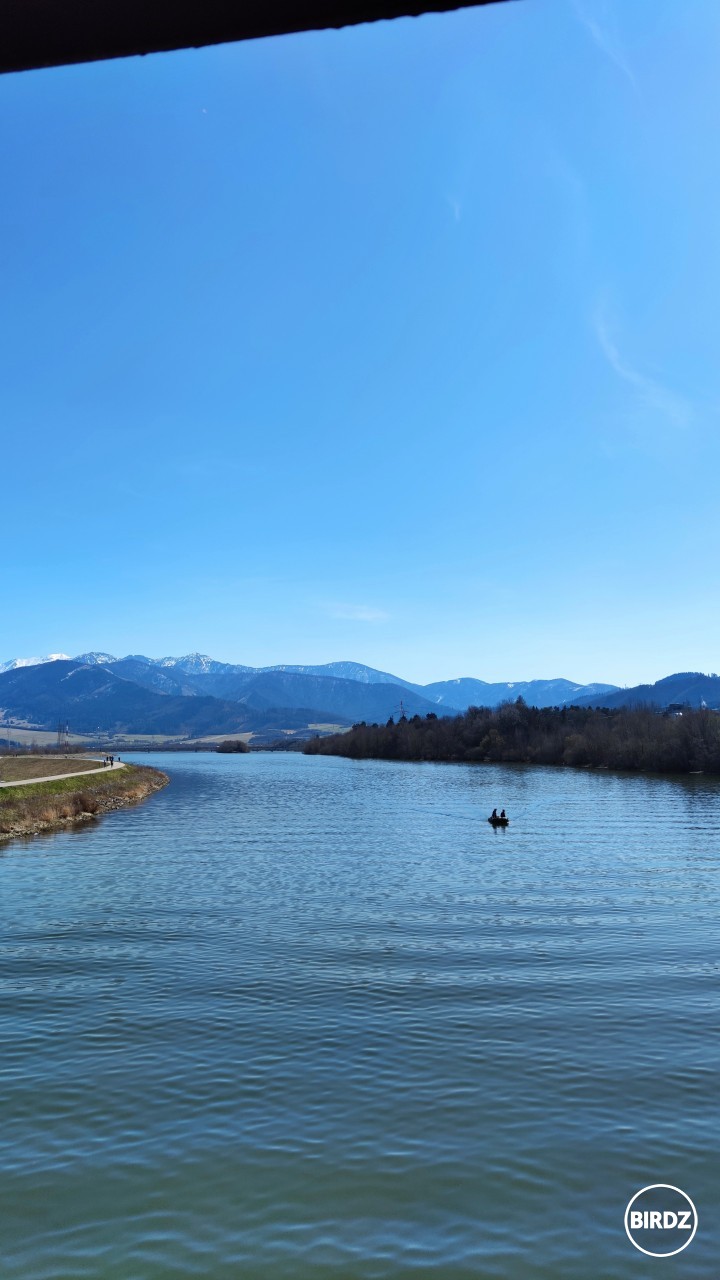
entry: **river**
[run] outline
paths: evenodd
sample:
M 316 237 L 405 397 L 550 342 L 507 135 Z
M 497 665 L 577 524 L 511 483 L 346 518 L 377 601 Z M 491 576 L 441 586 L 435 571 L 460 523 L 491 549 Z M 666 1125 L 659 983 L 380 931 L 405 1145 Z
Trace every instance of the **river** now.
M 390 763 L 268 754 L 138 756 L 170 773 L 171 785 L 143 805 L 57 835 L 12 843 L 0 851 L 0 1272 L 5 1280 L 173 1280 L 194 1275 L 221 1280 L 417 1280 L 635 1278 L 704 1278 L 718 1273 L 718 923 L 720 903 L 719 785 L 703 777 L 673 779 L 547 768 Z M 700 1218 L 697 1236 L 683 1254 L 660 1262 L 637 1253 L 623 1231 L 623 1212 L 632 1193 L 656 1181 L 680 1186 L 693 1198 Z M 495 832 L 484 819 L 494 806 L 507 807 L 512 826 Z

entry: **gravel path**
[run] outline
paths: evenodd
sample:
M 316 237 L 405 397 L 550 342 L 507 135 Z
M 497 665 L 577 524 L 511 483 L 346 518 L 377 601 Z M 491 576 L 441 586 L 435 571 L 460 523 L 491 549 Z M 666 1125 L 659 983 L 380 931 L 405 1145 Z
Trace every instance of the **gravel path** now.
M 111 766 L 102 766 L 96 769 L 73 772 L 26 779 L 17 781 L 0 782 L 0 787 L 14 787 L 39 783 L 56 781 L 71 777 L 86 777 L 98 773 L 109 773 L 110 771 L 120 769 L 125 767 L 124 762 L 117 761 Z

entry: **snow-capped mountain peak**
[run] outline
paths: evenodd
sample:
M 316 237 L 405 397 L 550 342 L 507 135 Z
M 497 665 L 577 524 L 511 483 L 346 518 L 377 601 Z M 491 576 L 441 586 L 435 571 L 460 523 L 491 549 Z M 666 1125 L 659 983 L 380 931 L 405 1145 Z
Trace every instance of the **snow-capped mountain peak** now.
M 226 665 L 220 663 L 206 655 L 198 653 L 192 653 L 179 657 L 168 656 L 154 661 L 155 665 L 165 668 L 178 668 L 189 673 L 204 674 L 215 670 Z
M 0 664 L 0 673 L 12 670 L 40 665 L 50 662 L 62 660 L 70 660 L 70 656 L 64 653 L 48 654 L 42 657 L 16 658 L 12 659 Z

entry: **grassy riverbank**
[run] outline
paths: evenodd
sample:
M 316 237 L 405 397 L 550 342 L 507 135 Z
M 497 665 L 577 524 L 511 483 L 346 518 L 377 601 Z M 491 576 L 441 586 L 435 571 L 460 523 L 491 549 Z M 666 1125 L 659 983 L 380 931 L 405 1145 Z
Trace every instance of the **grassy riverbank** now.
M 0 783 L 29 781 L 34 778 L 41 778 L 95 770 L 102 766 L 102 759 L 84 756 L 34 755 L 0 755 Z
M 520 699 L 495 709 L 471 708 L 464 715 L 439 719 L 435 714 L 376 725 L 357 724 L 346 734 L 310 741 L 304 749 L 308 753 L 397 760 L 473 762 L 516 762 L 678 773 L 697 772 L 720 774 L 720 712 L 684 709 L 680 715 L 665 715 L 651 708 L 613 709 L 569 707 L 539 709 L 528 706 Z
M 0 840 L 55 829 L 139 802 L 165 786 L 169 780 L 166 774 L 146 766 L 128 765 L 114 772 L 90 774 L 86 779 L 81 777 L 60 777 L 47 782 L 0 789 Z

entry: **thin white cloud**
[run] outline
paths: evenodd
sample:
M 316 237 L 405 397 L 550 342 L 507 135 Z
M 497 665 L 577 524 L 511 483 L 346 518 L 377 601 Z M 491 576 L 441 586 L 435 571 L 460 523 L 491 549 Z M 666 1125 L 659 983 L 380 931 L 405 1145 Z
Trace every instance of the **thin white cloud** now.
M 589 3 L 585 0 L 573 0 L 573 8 L 578 19 L 588 32 L 596 45 L 601 51 L 615 66 L 627 80 L 635 93 L 639 95 L 639 88 L 635 75 L 622 47 L 614 15 L 609 5 L 601 0 Z
M 343 620 L 373 623 L 387 620 L 389 615 L 382 610 L 366 605 L 338 604 L 330 606 L 329 612 L 332 617 Z
M 458 199 L 451 195 L 446 195 L 445 199 L 450 209 L 456 223 L 460 221 L 462 216 L 462 205 Z
M 667 387 L 636 369 L 622 357 L 603 315 L 597 314 L 594 321 L 595 333 L 602 352 L 617 376 L 635 389 L 641 402 L 648 408 L 663 416 L 666 422 L 679 429 L 687 429 L 693 420 L 693 408 L 690 402 Z
M 560 148 L 555 138 L 549 135 L 544 138 L 544 160 L 548 175 L 558 188 L 563 204 L 565 239 L 577 255 L 582 255 L 582 261 L 591 244 L 591 230 L 590 204 L 586 183 L 579 170 L 569 161 L 567 156 Z

